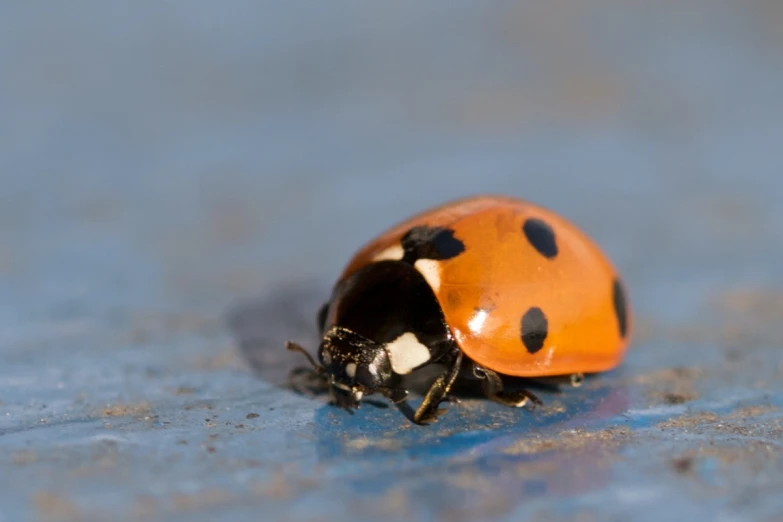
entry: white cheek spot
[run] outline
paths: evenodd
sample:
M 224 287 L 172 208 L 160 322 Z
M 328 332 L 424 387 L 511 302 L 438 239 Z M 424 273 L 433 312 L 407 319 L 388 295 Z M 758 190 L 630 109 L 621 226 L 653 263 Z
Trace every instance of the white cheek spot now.
M 471 318 L 468 322 L 468 326 L 470 330 L 473 334 L 479 334 L 488 316 L 488 310 L 479 310 Z
M 425 345 L 421 344 L 413 333 L 408 332 L 402 335 L 390 343 L 386 345 L 389 355 L 393 371 L 398 374 L 404 375 L 409 373 L 414 369 L 420 366 L 430 360 L 430 351 Z
M 355 377 L 357 367 L 355 363 L 348 363 L 345 367 L 345 371 L 347 375 L 351 378 Z
M 363 392 L 357 390 L 352 392 L 354 400 L 359 401 L 361 400 L 363 396 Z
M 422 275 L 434 292 L 438 292 L 440 285 L 440 267 L 438 261 L 429 259 L 419 259 L 414 264 L 414 266 Z
M 373 259 L 375 261 L 390 260 L 402 260 L 404 256 L 404 251 L 401 245 L 396 245 L 389 247 L 374 256 Z

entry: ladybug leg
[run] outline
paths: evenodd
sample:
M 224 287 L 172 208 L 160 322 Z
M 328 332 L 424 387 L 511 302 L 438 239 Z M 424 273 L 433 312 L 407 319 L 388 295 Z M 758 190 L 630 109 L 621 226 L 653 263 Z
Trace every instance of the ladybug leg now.
M 473 371 L 475 376 L 482 380 L 482 388 L 486 396 L 492 400 L 501 404 L 511 407 L 522 407 L 531 402 L 535 405 L 540 405 L 544 403 L 536 395 L 531 392 L 524 390 L 509 392 L 504 391 L 502 381 L 499 375 L 494 371 L 475 365 Z
M 439 409 L 439 405 L 447 398 L 450 389 L 459 373 L 462 362 L 462 351 L 455 347 L 447 360 L 443 362 L 447 365 L 446 371 L 438 377 L 429 389 L 422 402 L 413 417 L 414 422 L 418 424 L 429 424 L 435 421 L 439 415 L 442 415 L 446 410 Z
M 328 382 L 325 378 L 308 367 L 293 368 L 289 373 L 289 385 L 292 390 L 302 395 L 309 396 L 313 396 L 320 395 L 329 391 L 329 386 Z
M 398 404 L 406 400 L 408 394 L 408 390 L 402 388 L 388 387 L 380 387 L 376 390 L 389 399 L 393 404 Z
M 456 396 L 451 394 L 448 394 L 444 396 L 443 402 L 448 402 L 456 404 L 461 404 L 462 400 Z
M 398 405 L 404 402 L 407 398 L 409 391 L 401 386 L 401 381 L 400 376 L 396 374 L 392 374 L 391 378 L 387 381 L 386 385 L 378 387 L 376 391 L 384 396 L 394 404 Z

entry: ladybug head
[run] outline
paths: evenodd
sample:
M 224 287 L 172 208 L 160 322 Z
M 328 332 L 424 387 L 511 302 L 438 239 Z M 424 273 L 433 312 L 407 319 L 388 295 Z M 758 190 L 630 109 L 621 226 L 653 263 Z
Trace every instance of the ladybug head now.
M 357 408 L 362 397 L 374 393 L 385 386 L 392 376 L 392 369 L 388 354 L 382 345 L 344 328 L 334 327 L 325 334 L 318 351 L 318 357 L 329 379 L 332 394 L 338 405 L 349 408 Z
M 344 328 L 334 327 L 325 334 L 318 351 L 318 357 L 320 364 L 316 363 L 304 349 L 292 343 L 288 344 L 288 349 L 303 352 L 317 372 L 327 379 L 331 396 L 336 404 L 349 410 L 358 407 L 363 396 L 380 392 L 394 402 L 401 402 L 408 393 L 404 390 L 390 386 L 393 375 L 392 368 L 388 353 L 384 346 Z

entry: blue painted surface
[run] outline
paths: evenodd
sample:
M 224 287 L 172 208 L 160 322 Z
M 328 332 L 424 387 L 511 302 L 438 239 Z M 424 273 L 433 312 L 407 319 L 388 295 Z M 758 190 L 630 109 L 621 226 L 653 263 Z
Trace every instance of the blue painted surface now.
M 0 14 L 0 521 L 39 520 L 412 520 L 663 520 L 779 520 L 783 509 L 783 384 L 781 176 L 783 15 L 779 2 L 698 2 L 690 4 L 594 1 L 487 6 L 464 1 L 435 5 L 295 4 L 134 2 L 123 7 L 89 0 L 75 4 L 4 3 Z M 386 226 L 429 205 L 476 192 L 506 192 L 545 204 L 579 223 L 607 250 L 626 277 L 640 327 L 624 367 L 574 390 L 541 393 L 547 406 L 533 413 L 506 409 L 468 396 L 434 427 L 412 426 L 396 409 L 367 405 L 352 416 L 285 388 L 286 371 L 301 361 L 281 349 L 288 337 L 314 346 L 314 313 L 350 252 Z

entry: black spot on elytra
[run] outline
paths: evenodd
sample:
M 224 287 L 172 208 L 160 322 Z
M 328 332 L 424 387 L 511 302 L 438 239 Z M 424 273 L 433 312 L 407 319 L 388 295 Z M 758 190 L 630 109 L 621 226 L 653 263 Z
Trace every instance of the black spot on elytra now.
M 613 282 L 612 294 L 613 292 L 613 304 L 618 323 L 619 330 L 621 337 L 625 338 L 627 334 L 628 321 L 627 316 L 627 301 L 625 291 L 622 284 L 619 279 L 615 279 Z
M 555 234 L 551 226 L 541 219 L 535 218 L 528 218 L 523 225 L 523 231 L 530 244 L 542 255 L 547 258 L 553 258 L 557 256 L 558 250 Z
M 465 250 L 464 242 L 454 237 L 454 231 L 446 228 L 421 226 L 413 228 L 404 235 L 401 242 L 405 253 L 403 260 L 409 263 L 413 263 L 419 259 L 446 260 L 457 256 Z
M 540 308 L 536 307 L 531 307 L 523 316 L 521 322 L 521 339 L 527 351 L 532 354 L 536 353 L 543 348 L 545 340 L 548 334 L 548 322 L 546 316 Z

